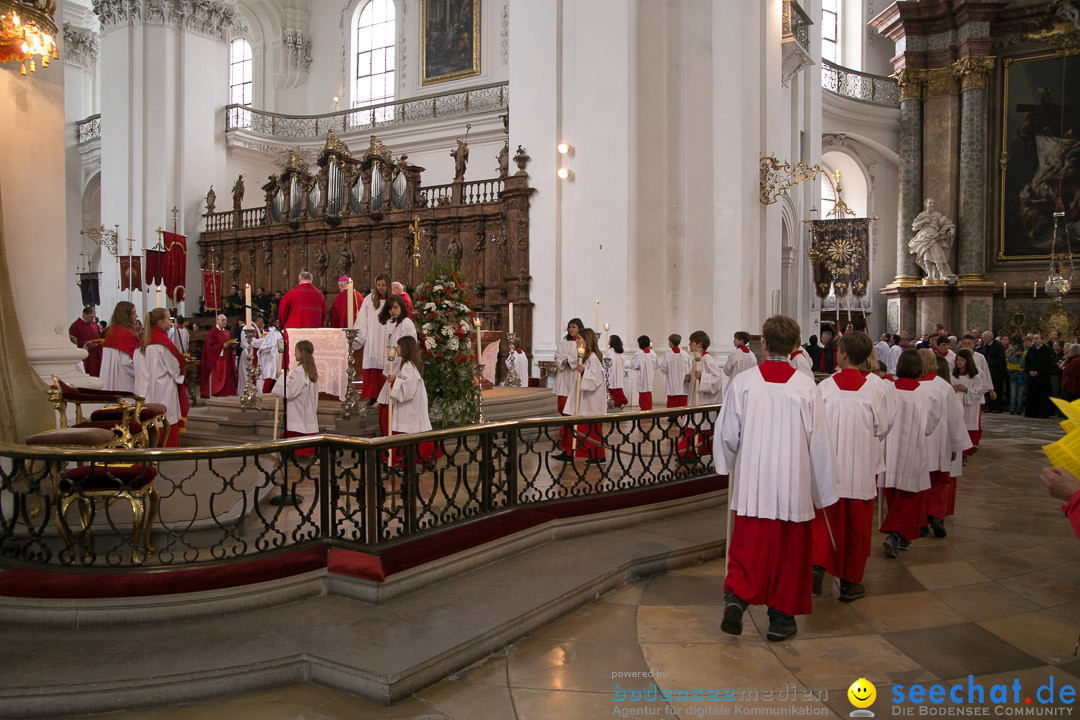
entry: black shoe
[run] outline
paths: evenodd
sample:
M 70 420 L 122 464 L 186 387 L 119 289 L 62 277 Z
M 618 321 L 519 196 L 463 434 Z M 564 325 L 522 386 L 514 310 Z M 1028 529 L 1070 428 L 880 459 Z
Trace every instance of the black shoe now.
M 728 634 L 737 636 L 742 634 L 743 626 L 743 615 L 748 606 L 747 604 L 737 597 L 734 593 L 729 591 L 725 595 L 725 608 L 720 630 Z
M 886 558 L 894 559 L 897 557 L 898 545 L 898 535 L 895 533 L 889 533 L 886 537 L 883 543 Z
M 820 597 L 822 594 L 823 581 L 825 573 L 825 569 L 820 566 L 813 566 L 812 573 L 812 597 Z
M 569 455 L 565 452 L 561 452 L 551 456 L 552 459 L 555 460 L 565 462 L 571 459 Z
M 920 527 L 919 536 L 920 538 L 924 538 L 930 536 L 930 531 L 928 527 L 924 525 L 924 526 Z
M 838 599 L 842 602 L 851 602 L 863 598 L 866 594 L 864 586 L 860 583 L 851 583 L 841 580 L 840 585 L 840 594 Z
M 794 617 L 769 607 L 768 614 L 770 623 L 768 631 L 766 635 L 766 640 L 774 642 L 781 642 L 793 636 L 797 633 L 797 625 Z
M 910 549 L 912 544 L 910 540 L 905 539 L 902 537 L 898 537 L 898 549 L 902 551 L 906 551 Z
M 934 536 L 938 538 L 943 538 L 947 536 L 947 532 L 942 519 L 930 515 L 929 522 L 930 527 L 933 531 Z
M 594 465 L 599 466 L 603 464 L 603 461 L 599 459 L 590 459 L 586 461 L 587 466 L 588 465 Z

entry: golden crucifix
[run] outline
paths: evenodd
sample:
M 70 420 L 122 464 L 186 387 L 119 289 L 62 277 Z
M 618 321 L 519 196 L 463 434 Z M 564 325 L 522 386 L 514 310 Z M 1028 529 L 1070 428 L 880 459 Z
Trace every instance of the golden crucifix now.
M 411 230 L 413 235 L 414 245 L 413 260 L 414 258 L 414 267 L 418 267 L 420 258 L 419 247 L 420 240 L 424 237 L 425 231 L 420 226 L 419 220 L 418 216 L 414 216 L 414 220 L 411 226 Z

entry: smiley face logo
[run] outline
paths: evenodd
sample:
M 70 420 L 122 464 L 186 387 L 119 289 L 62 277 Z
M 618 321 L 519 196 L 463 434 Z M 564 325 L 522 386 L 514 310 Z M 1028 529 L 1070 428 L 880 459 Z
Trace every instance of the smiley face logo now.
M 854 707 L 864 711 L 862 712 L 853 712 L 851 716 L 872 716 L 872 713 L 867 713 L 864 709 L 870 707 L 876 700 L 876 689 L 874 685 L 864 678 L 858 678 L 848 689 L 847 695 L 849 700 Z

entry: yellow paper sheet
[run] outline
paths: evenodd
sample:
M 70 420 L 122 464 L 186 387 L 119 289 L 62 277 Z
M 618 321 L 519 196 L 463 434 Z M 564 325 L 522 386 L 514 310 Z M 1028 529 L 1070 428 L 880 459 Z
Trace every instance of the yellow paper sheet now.
M 1074 422 L 1070 420 L 1065 420 L 1060 422 L 1061 427 L 1064 429 L 1067 434 L 1077 430 L 1079 426 Z
M 1073 432 L 1053 443 L 1043 446 L 1043 450 L 1052 466 L 1064 468 L 1080 478 L 1080 432 Z
M 1067 402 L 1059 398 L 1050 398 L 1056 407 L 1064 414 L 1067 420 L 1071 421 L 1075 424 L 1080 425 L 1080 401 Z

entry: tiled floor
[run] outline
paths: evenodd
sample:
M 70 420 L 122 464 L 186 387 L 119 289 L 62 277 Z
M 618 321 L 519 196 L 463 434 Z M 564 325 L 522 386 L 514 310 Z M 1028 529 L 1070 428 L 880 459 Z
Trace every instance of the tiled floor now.
M 1080 544 L 1037 478 L 1043 459 L 1038 446 L 1061 436 L 1056 423 L 995 415 L 985 417 L 983 449 L 968 462 L 947 539 L 920 539 L 897 560 L 887 560 L 876 547 L 865 580 L 869 597 L 849 605 L 836 601 L 837 588 L 828 580 L 826 595 L 814 601 L 814 614 L 799 619 L 800 633 L 789 642 L 774 645 L 763 640 L 768 621 L 763 608 L 754 608 L 741 638 L 721 634 L 723 561 L 713 562 L 632 583 L 550 625 L 480 663 L 388 709 L 312 684 L 302 684 L 198 705 L 141 710 L 98 717 L 131 719 L 326 720 L 332 719 L 451 718 L 457 720 L 628 717 L 705 717 L 792 706 L 792 695 L 811 717 L 845 717 L 852 709 L 845 688 L 862 676 L 878 686 L 877 717 L 902 714 L 892 703 L 892 686 L 955 680 L 984 685 L 987 703 L 992 684 L 1005 685 L 1013 709 L 1013 682 L 1020 682 L 1019 706 L 1030 696 L 1038 710 L 1037 689 L 1053 680 L 1055 689 L 1080 685 L 1080 661 L 1073 653 L 1080 625 Z M 652 671 L 663 688 L 732 688 L 734 702 L 614 701 L 614 683 L 629 694 L 650 686 L 651 680 L 628 675 Z

